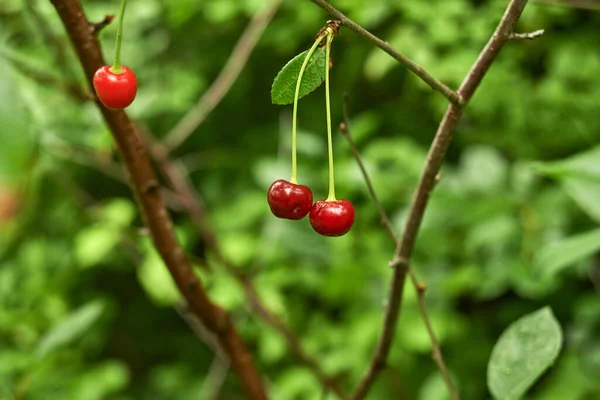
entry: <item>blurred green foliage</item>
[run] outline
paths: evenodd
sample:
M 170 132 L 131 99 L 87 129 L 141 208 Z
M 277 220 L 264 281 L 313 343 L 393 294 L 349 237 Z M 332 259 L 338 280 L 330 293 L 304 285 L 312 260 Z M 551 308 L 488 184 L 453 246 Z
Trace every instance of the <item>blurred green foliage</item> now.
M 74 100 L 64 82 L 83 87 L 83 75 L 52 5 L 42 0 L 3 0 L 0 4 L 0 400 L 198 399 L 209 389 L 214 352 L 199 340 L 172 308 L 179 296 L 147 237 L 119 165 L 113 142 L 93 103 Z M 465 400 L 489 398 L 485 371 L 495 343 L 509 324 L 548 304 L 565 334 L 557 362 L 526 395 L 534 400 L 588 400 L 600 398 L 600 245 L 598 226 L 600 219 L 600 93 L 599 12 L 530 2 L 519 25 L 520 31 L 547 29 L 539 40 L 509 43 L 489 72 L 465 114 L 424 221 L 414 254 L 414 269 L 426 286 L 430 316 L 451 372 Z M 329 373 L 339 375 L 350 388 L 365 370 L 380 331 L 394 247 L 380 225 L 378 213 L 343 136 L 335 137 L 337 196 L 350 199 L 357 208 L 357 223 L 349 234 L 336 240 L 315 235 L 307 222 L 278 221 L 269 213 L 265 193 L 273 179 L 288 178 L 291 108 L 271 105 L 270 86 L 281 66 L 308 47 L 329 16 L 309 1 L 285 1 L 234 86 L 219 106 L 177 152 L 205 203 L 226 255 L 252 275 L 264 301 L 288 323 Z M 334 121 L 341 121 L 343 92 L 350 93 L 351 129 L 385 208 L 399 233 L 431 140 L 447 102 L 384 53 L 345 29 L 333 43 L 332 97 Z M 137 72 L 140 92 L 129 112 L 159 138 L 164 136 L 196 102 L 217 75 L 250 17 L 266 5 L 259 0 L 130 0 L 126 17 L 122 61 Z M 506 2 L 491 0 L 384 1 L 336 0 L 334 4 L 452 87 L 457 87 L 496 25 Z M 249 312 L 241 288 L 214 262 L 212 272 L 198 269 L 212 298 L 230 310 L 266 378 L 273 399 L 320 399 L 323 392 L 315 378 L 291 356 L 282 338 Z M 408 284 L 390 364 L 371 392 L 370 399 L 446 400 L 449 396 L 430 356 L 431 346 L 420 316 L 414 289 Z M 324 94 L 322 88 L 301 99 L 299 110 L 299 180 L 312 187 L 317 199 L 326 196 L 327 176 Z M 174 212 L 177 232 L 189 254 L 206 258 L 200 236 L 185 215 Z M 90 0 L 83 3 L 91 22 L 118 11 L 119 1 Z M 243 398 L 234 375 L 228 374 L 219 399 Z M 106 59 L 113 59 L 115 23 L 100 34 Z M 55 44 L 48 32 L 59 36 Z

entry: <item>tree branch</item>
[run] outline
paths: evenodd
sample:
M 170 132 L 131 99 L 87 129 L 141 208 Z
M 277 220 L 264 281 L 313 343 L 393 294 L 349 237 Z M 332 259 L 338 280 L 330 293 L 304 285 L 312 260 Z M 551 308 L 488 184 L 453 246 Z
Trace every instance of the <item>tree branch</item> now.
M 241 35 L 223 69 L 210 87 L 199 100 L 197 104 L 191 109 L 186 114 L 179 122 L 166 136 L 163 142 L 170 152 L 184 142 L 206 118 L 220 102 L 235 82 L 247 62 L 249 57 L 266 27 L 280 6 L 282 0 L 272 0 L 270 5 L 262 12 L 255 15 Z
M 336 379 L 327 375 L 316 360 L 307 352 L 294 332 L 275 314 L 265 306 L 252 281 L 239 272 L 242 269 L 235 265 L 222 253 L 216 236 L 205 215 L 205 209 L 200 194 L 196 191 L 179 164 L 170 159 L 168 151 L 163 144 L 156 141 L 152 142 L 152 138 L 148 132 L 144 137 L 147 141 L 153 157 L 159 167 L 163 171 L 170 182 L 174 191 L 180 195 L 182 204 L 194 224 L 203 236 L 204 243 L 212 252 L 218 263 L 222 265 L 230 276 L 234 278 L 243 289 L 247 300 L 251 307 L 258 315 L 264 321 L 282 336 L 294 356 L 304 364 L 317 378 L 323 386 L 340 398 L 344 397 L 342 391 Z
M 124 111 L 111 111 L 97 102 L 99 108 L 116 141 L 125 164 L 131 177 L 133 188 L 140 208 L 150 231 L 155 247 L 163 259 L 180 291 L 186 300 L 191 311 L 200 319 L 207 329 L 216 335 L 222 348 L 229 358 L 248 399 L 264 400 L 268 398 L 261 378 L 246 347 L 225 311 L 213 303 L 208 297 L 179 244 L 174 234 L 172 222 L 161 197 L 158 183 L 146 152 L 138 133 Z M 98 68 L 105 65 L 97 39 L 90 28 L 79 0 L 51 0 L 65 27 L 91 87 L 93 75 Z
M 460 104 L 461 100 L 459 94 L 451 89 L 443 83 L 439 81 L 414 62 L 396 50 L 385 41 L 374 35 L 344 15 L 325 0 L 309 0 L 322 8 L 330 15 L 341 22 L 341 25 L 346 27 L 358 34 L 384 51 L 405 66 L 409 70 L 416 75 L 435 91 L 439 92 L 447 98 L 452 104 Z
M 340 130 L 347 140 L 350 148 L 360 169 L 370 194 L 379 211 L 381 222 L 390 237 L 397 247 L 400 242 L 398 238 L 394 233 L 392 224 L 375 190 L 370 177 L 363 162 L 359 152 L 352 137 L 350 129 L 348 110 L 347 94 L 344 94 L 344 100 L 343 115 L 344 121 L 340 126 Z M 413 270 L 409 265 L 408 270 L 411 280 L 416 291 L 419 308 L 425 324 L 432 346 L 432 357 L 436 363 L 450 394 L 454 400 L 459 400 L 459 395 L 454 387 L 445 364 L 441 350 L 431 324 L 424 296 L 425 288 L 424 284 L 419 283 Z
M 419 228 L 430 196 L 436 182 L 436 178 L 463 112 L 463 108 L 470 100 L 488 70 L 506 43 L 528 0 L 511 0 L 496 30 L 482 51 L 464 80 L 458 91 L 463 104 L 450 104 L 440 124 L 428 154 L 426 163 L 411 204 L 402 237 L 396 249 L 394 258 L 391 263 L 394 270 L 387 307 L 385 315 L 382 334 L 379 340 L 376 351 L 368 368 L 352 397 L 354 400 L 364 399 L 379 372 L 383 369 L 389 353 L 397 324 L 405 279 L 410 266 L 409 262 L 414 246 Z M 310 0 L 316 2 L 320 0 Z

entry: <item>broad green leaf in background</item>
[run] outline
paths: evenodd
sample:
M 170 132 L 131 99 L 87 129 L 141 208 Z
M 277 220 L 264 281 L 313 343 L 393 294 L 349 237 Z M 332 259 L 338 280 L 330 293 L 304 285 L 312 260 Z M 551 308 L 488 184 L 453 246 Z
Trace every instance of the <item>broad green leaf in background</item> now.
M 545 307 L 519 319 L 510 325 L 502 334 L 494 347 L 488 364 L 487 375 L 487 381 L 488 387 L 494 398 L 500 400 L 509 400 L 521 398 L 529 388 L 556 359 L 560 351 L 562 340 L 562 331 L 550 308 Z
M 97 300 L 89 302 L 70 314 L 67 318 L 59 323 L 48 332 L 46 334 L 39 343 L 36 351 L 38 356 L 42 357 L 57 348 L 67 345 L 80 337 L 89 330 L 92 326 L 101 316 L 105 308 L 104 304 Z
M 89 268 L 97 265 L 112 253 L 120 240 L 120 234 L 119 230 L 112 226 L 105 224 L 93 225 L 80 231 L 75 239 L 74 248 L 74 254 L 81 268 Z
M 273 104 L 284 105 L 293 103 L 298 76 L 302 65 L 308 52 L 308 50 L 296 56 L 283 67 L 274 80 L 271 91 L 271 96 Z M 302 79 L 299 94 L 299 99 L 318 88 L 324 80 L 325 47 L 315 49 L 305 69 Z
M 180 301 L 180 294 L 167 268 L 157 252 L 147 242 L 146 247 L 146 256 L 137 271 L 137 276 L 140 283 L 148 295 L 157 305 L 166 306 L 174 305 Z
M 561 161 L 548 163 L 537 163 L 533 165 L 537 170 L 558 180 L 565 190 L 582 209 L 593 219 L 600 222 L 600 184 L 600 146 L 596 146 L 590 150 Z
M 573 236 L 555 243 L 551 243 L 540 250 L 534 260 L 534 270 L 546 276 L 555 274 L 563 269 L 572 265 L 578 261 L 595 253 L 600 249 L 600 229 L 596 229 L 579 235 Z

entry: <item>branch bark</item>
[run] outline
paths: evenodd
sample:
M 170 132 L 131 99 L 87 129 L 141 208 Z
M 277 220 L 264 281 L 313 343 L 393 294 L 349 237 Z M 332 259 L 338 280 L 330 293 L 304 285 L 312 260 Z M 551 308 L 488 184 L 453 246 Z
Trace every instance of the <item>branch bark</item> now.
M 352 396 L 354 400 L 364 399 L 374 382 L 378 374 L 385 366 L 397 325 L 405 280 L 410 267 L 410 259 L 425 210 L 436 182 L 436 178 L 463 112 L 463 108 L 467 105 L 490 67 L 506 43 L 528 0 L 511 0 L 498 26 L 464 80 L 459 89 L 458 93 L 462 100 L 459 104 L 455 103 L 450 104 L 440 124 L 428 154 L 426 163 L 411 204 L 402 237 L 396 249 L 394 258 L 391 263 L 394 270 L 387 307 L 385 314 L 382 334 L 379 340 L 376 351 L 368 368 Z M 310 0 L 316 2 L 320 0 Z
M 322 8 L 334 18 L 340 21 L 342 26 L 344 26 L 358 34 L 384 51 L 406 67 L 410 71 L 416 75 L 435 91 L 439 92 L 447 98 L 452 104 L 461 104 L 461 99 L 458 93 L 454 91 L 431 75 L 421 67 L 407 57 L 396 50 L 386 42 L 365 29 L 360 25 L 351 20 L 325 0 L 309 0 Z
M 171 219 L 165 207 L 160 194 L 160 186 L 152 169 L 148 156 L 138 133 L 124 111 L 111 111 L 97 102 L 99 108 L 114 137 L 131 178 L 132 184 L 138 203 L 152 236 L 153 242 L 192 312 L 200 319 L 207 329 L 216 335 L 222 348 L 229 358 L 248 399 L 265 400 L 267 396 L 262 380 L 247 349 L 226 312 L 211 301 L 204 290 L 178 242 L 174 233 Z M 51 0 L 64 25 L 82 66 L 90 86 L 95 71 L 105 64 L 101 52 L 98 41 L 85 15 L 79 0 Z

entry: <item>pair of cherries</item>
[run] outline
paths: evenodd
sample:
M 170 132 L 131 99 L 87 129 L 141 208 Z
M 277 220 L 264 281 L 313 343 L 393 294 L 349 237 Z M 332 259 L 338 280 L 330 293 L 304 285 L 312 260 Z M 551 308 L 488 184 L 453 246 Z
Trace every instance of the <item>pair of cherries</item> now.
M 340 200 L 319 200 L 313 204 L 313 195 L 311 190 L 308 186 L 297 184 L 284 180 L 277 180 L 269 188 L 267 197 L 269 206 L 273 214 L 279 218 L 294 220 L 300 220 L 310 213 L 309 218 L 312 228 L 318 233 L 325 236 L 341 236 L 347 233 L 351 228 L 355 219 L 355 211 L 353 206 L 350 201 L 344 199 Z

